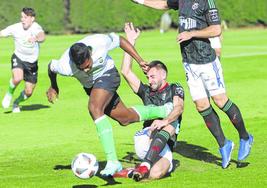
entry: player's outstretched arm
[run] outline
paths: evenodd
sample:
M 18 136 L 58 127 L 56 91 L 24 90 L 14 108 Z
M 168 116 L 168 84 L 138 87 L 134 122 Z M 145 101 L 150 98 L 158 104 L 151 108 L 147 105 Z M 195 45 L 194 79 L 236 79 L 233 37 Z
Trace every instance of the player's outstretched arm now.
M 165 0 L 130 0 L 136 3 L 144 5 L 148 7 L 160 10 L 165 10 L 169 9 L 167 3 L 167 1 Z
M 146 62 L 143 60 L 134 47 L 129 41 L 124 38 L 125 37 L 120 36 L 120 48 L 122 49 L 126 52 L 132 57 L 136 60 L 141 67 L 144 72 L 146 73 L 148 71 L 148 67 Z
M 137 93 L 140 86 L 140 82 L 141 82 L 137 76 L 136 76 L 132 70 L 132 58 L 129 54 L 125 52 L 121 68 L 121 72 L 127 82 L 135 93 Z M 128 41 L 129 41 L 134 47 L 136 39 L 138 38 L 140 34 L 140 30 L 135 28 L 134 29 L 133 23 L 129 22 L 131 23 L 125 23 L 125 25 L 124 30 Z
M 218 23 L 217 25 L 211 25 L 205 28 L 200 30 L 187 31 L 181 32 L 183 33 L 178 34 L 177 38 L 177 42 L 180 43 L 191 39 L 192 38 L 207 38 L 216 37 L 221 35 L 221 27 Z
M 178 119 L 179 116 L 183 113 L 184 107 L 184 101 L 181 97 L 177 96 L 174 96 L 173 99 L 173 109 L 167 117 L 161 120 L 154 120 L 152 124 L 151 125 L 151 130 L 159 129 L 157 130 L 159 130 L 163 128 L 168 126 L 171 123 Z
M 51 103 L 55 103 L 53 102 L 58 98 L 59 90 L 57 83 L 57 73 L 55 73 L 51 70 L 50 65 L 52 63 L 49 63 L 48 68 L 48 75 L 50 80 L 50 84 L 51 84 L 46 93 L 48 101 Z

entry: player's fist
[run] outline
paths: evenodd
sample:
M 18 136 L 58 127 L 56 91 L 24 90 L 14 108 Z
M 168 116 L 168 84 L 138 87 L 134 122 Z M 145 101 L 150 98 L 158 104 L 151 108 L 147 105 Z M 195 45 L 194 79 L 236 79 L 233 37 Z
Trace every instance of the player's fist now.
M 46 93 L 47 98 L 50 103 L 54 103 L 54 101 L 56 101 L 58 97 L 58 90 L 57 92 L 54 88 L 50 87 L 49 88 Z

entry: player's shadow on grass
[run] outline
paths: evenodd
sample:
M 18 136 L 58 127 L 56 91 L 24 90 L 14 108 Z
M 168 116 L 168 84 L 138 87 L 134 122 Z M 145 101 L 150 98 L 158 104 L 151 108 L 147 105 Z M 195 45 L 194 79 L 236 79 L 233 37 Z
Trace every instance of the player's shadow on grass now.
M 208 149 L 201 146 L 190 144 L 185 141 L 179 141 L 175 143 L 177 144 L 176 145 L 173 151 L 185 157 L 197 160 L 203 161 L 207 163 L 212 163 L 217 165 L 220 166 L 222 165 L 221 160 L 222 159 L 218 157 L 209 152 Z M 235 163 L 237 168 L 242 168 L 247 166 L 250 164 L 247 162 L 240 162 L 236 160 L 231 160 L 232 163 Z
M 104 177 L 100 175 L 100 171 L 103 170 L 106 164 L 106 161 L 99 161 L 99 169 L 96 175 L 94 175 L 104 180 L 105 182 L 106 180 L 106 184 L 100 186 L 106 186 L 120 184 L 122 183 L 116 181 L 115 180 L 112 176 Z M 71 165 L 55 165 L 53 169 L 56 170 L 71 170 Z M 84 185 L 74 185 L 73 188 L 93 188 L 98 186 L 95 185 L 90 185 L 86 184 Z
M 20 110 L 23 111 L 32 111 L 48 108 L 50 108 L 50 106 L 41 104 L 33 104 L 29 105 L 24 105 L 20 107 Z M 7 111 L 5 112 L 4 113 L 8 114 L 13 112 L 11 111 Z

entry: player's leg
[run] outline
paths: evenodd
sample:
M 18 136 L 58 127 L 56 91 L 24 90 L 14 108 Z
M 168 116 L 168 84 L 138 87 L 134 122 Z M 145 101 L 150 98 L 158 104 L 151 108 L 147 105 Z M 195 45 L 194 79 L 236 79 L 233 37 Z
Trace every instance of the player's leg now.
M 239 151 L 238 156 L 238 160 L 243 160 L 249 155 L 253 141 L 253 136 L 248 133 L 245 127 L 245 125 L 240 111 L 237 105 L 236 105 L 229 99 L 228 98 L 224 92 L 223 94 L 221 94 L 213 96 L 212 97 L 215 103 L 221 110 L 225 112 L 238 132 L 239 133 L 240 141 Z
M 38 73 L 38 68 L 37 63 L 38 63 L 37 61 L 33 63 L 23 62 L 22 61 L 24 69 L 23 70 L 23 78 L 25 81 L 25 87 L 23 91 L 21 91 L 21 92 L 17 99 L 16 98 L 13 104 L 13 112 L 20 112 L 19 104 L 24 101 L 28 99 L 32 94 L 36 85 L 37 81 Z
M 33 92 L 36 85 L 36 84 L 29 82 L 25 82 L 25 88 L 15 100 L 13 104 L 13 113 L 17 113 L 20 112 L 19 104 L 22 102 L 26 101 L 29 97 L 31 97 Z
M 107 160 L 107 164 L 104 170 L 103 169 L 100 173 L 105 176 L 112 175 L 116 172 L 121 170 L 123 168 L 122 167 L 119 161 L 118 161 L 114 142 L 113 135 L 112 126 L 108 118 L 104 113 L 105 108 L 107 107 L 111 100 L 114 94 L 106 90 L 99 88 L 93 88 L 91 91 L 88 107 L 89 107 L 89 111 L 96 125 L 97 132 L 106 156 Z
M 12 78 L 10 80 L 8 90 L 5 95 L 5 96 L 2 101 L 2 107 L 4 108 L 8 108 L 10 106 L 13 95 L 16 88 L 23 79 L 23 74 L 24 74 L 23 70 L 23 66 L 21 61 L 14 53 L 11 58 L 11 64 L 12 74 Z
M 249 155 L 252 143 L 253 143 L 253 136 L 249 134 L 246 130 L 242 116 L 240 111 L 238 107 L 227 97 L 224 85 L 224 81 L 222 68 L 219 59 L 216 59 L 212 64 L 213 68 L 211 68 L 215 71 L 211 71 L 210 76 L 211 78 L 213 72 L 213 77 L 215 78 L 213 82 L 218 84 L 212 84 L 219 87 L 214 89 L 215 88 L 209 87 L 213 89 L 209 89 L 211 95 L 213 100 L 218 107 L 227 114 L 227 115 L 238 132 L 239 133 L 240 141 L 240 145 L 239 149 L 238 160 L 243 160 Z
M 173 104 L 169 103 L 163 106 L 151 106 L 137 105 L 130 108 L 127 108 L 122 101 L 123 100 L 119 100 L 118 104 L 114 107 L 111 110 L 109 116 L 118 121 L 121 125 L 127 125 L 131 123 L 141 121 L 153 119 L 158 118 L 163 118 L 167 116 L 173 108 Z
M 249 135 L 247 131 L 246 130 L 242 116 L 240 111 L 238 107 L 229 99 L 228 98 L 225 93 L 224 94 L 220 94 L 218 95 L 212 96 L 212 98 L 217 106 L 224 112 L 225 112 L 238 132 L 239 134 L 240 139 L 248 140 L 249 139 Z
M 225 89 L 224 79 L 223 77 L 222 70 L 220 62 L 218 58 L 217 58 L 212 62 L 202 66 L 203 70 L 203 78 L 206 90 L 207 90 L 209 94 L 212 98 L 214 101 L 214 96 L 221 96 L 220 100 L 221 101 L 217 100 L 217 104 L 226 102 L 227 98 L 225 94 L 226 90 Z M 225 168 L 228 166 L 231 158 L 231 155 L 234 145 L 232 141 L 228 140 L 224 138 L 224 146 L 220 145 L 220 149 L 221 150 L 219 150 L 222 156 L 222 167 Z M 210 113 L 207 110 L 206 113 Z M 222 139 L 220 143 L 221 145 L 222 143 Z M 214 110 L 214 109 L 212 111 L 216 112 Z M 201 114 L 204 115 L 205 113 Z
M 148 178 L 151 179 L 159 179 L 163 177 L 167 174 L 169 170 L 171 165 L 169 160 L 164 157 L 161 157 L 153 166 L 150 171 L 149 176 Z
M 203 118 L 206 125 L 209 130 L 212 134 L 216 140 L 219 146 L 222 157 L 222 167 L 225 168 L 227 167 L 230 161 L 231 152 L 233 148 L 233 143 L 225 138 L 224 134 L 221 127 L 219 117 L 215 111 L 210 104 L 209 98 L 208 98 L 212 91 L 216 91 L 220 92 L 224 89 L 224 85 L 221 80 L 217 75 L 217 71 L 212 63 L 201 65 L 193 65 L 184 63 L 184 67 L 187 75 L 187 82 L 189 87 L 190 93 L 198 111 Z
M 186 72 L 187 78 L 187 82 L 190 92 L 190 93 L 195 104 L 197 110 L 203 118 L 206 125 L 209 130 L 215 138 L 219 146 L 221 147 L 223 146 L 225 141 L 225 137 L 221 128 L 219 117 L 210 104 L 206 90 L 207 84 L 203 82 L 201 69 L 200 69 L 202 65 L 193 65 L 185 63 L 184 62 L 184 67 Z M 209 69 L 209 67 L 206 68 Z
M 167 173 L 171 173 L 171 172 L 173 169 L 173 155 L 169 145 L 166 145 L 162 152 L 159 155 L 159 159 L 153 166 L 150 171 L 149 178 L 152 179 L 158 179 L 164 177 Z
M 154 144 L 158 141 L 159 135 L 156 134 L 152 139 L 151 141 L 150 136 L 150 132 L 149 128 L 146 128 L 141 131 L 137 132 L 134 138 L 135 144 L 135 151 L 138 157 L 144 161 L 138 166 L 138 167 L 134 169 L 133 173 L 133 178 L 135 181 L 139 181 L 145 178 L 157 179 L 163 177 L 168 171 L 170 172 L 172 168 L 172 153 L 169 146 L 165 143 L 163 150 L 159 148 Z M 147 158 L 151 155 L 151 150 L 153 154 L 157 153 L 153 157 L 153 162 L 149 168 L 147 165 Z M 171 126 L 166 126 L 169 128 L 164 130 L 166 131 L 169 129 L 170 132 L 175 132 Z M 153 150 L 157 150 L 157 152 L 152 151 Z M 160 152 L 158 151 L 161 150 Z
M 224 146 L 226 138 L 225 137 L 220 124 L 220 120 L 219 117 L 216 112 L 210 104 L 208 98 L 202 98 L 204 99 L 199 99 L 195 101 L 194 102 L 198 111 L 203 118 L 206 125 L 209 130 L 213 136 L 216 140 L 220 148 Z
M 107 159 L 107 164 L 104 170 L 103 169 L 100 173 L 105 176 L 112 175 L 116 172 L 122 169 L 120 162 L 118 161 L 113 138 L 112 126 L 108 118 L 105 114 L 107 111 L 107 109 L 112 109 L 117 104 L 118 98 L 116 91 L 119 86 L 120 82 L 120 77 L 118 71 L 114 68 L 107 71 L 103 76 L 96 79 L 92 89 L 85 89 L 88 95 L 90 96 L 88 104 L 88 108 L 91 115 L 96 125 L 96 129 Z

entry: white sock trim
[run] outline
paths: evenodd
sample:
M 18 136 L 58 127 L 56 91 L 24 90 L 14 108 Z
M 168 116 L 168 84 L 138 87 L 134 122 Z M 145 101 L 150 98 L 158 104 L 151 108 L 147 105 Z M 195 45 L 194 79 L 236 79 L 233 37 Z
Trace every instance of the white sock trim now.
M 96 124 L 106 118 L 108 117 L 105 115 L 102 116 L 98 118 L 94 121 L 95 123 Z
M 134 0 L 136 3 L 144 5 L 142 4 L 144 4 L 144 0 Z
M 138 114 L 139 118 L 139 122 L 143 120 L 142 119 L 141 115 L 137 110 L 135 107 L 129 107 L 131 108 Z
M 15 86 L 12 80 L 14 79 L 11 78 L 9 83 L 12 88 L 15 88 Z

